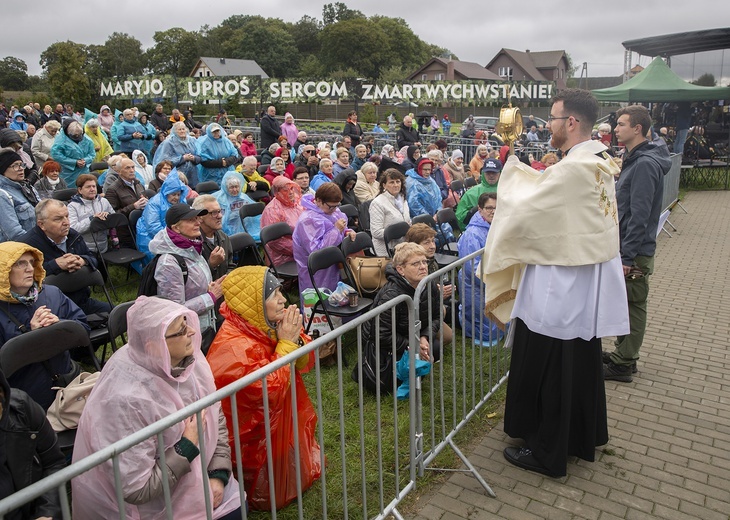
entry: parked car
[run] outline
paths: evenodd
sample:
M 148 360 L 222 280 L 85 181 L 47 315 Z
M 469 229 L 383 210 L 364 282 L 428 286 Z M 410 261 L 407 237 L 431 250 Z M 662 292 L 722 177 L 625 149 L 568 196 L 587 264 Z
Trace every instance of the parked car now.
M 474 116 L 475 128 L 477 130 L 485 130 L 494 131 L 498 122 L 499 122 L 499 118 L 490 116 Z M 462 124 L 465 125 L 469 119 L 467 117 Z
M 538 127 L 539 125 L 543 125 L 544 129 L 547 125 L 547 121 L 541 118 L 537 117 L 533 117 L 533 120 L 537 123 Z M 524 131 L 526 132 L 530 130 L 527 127 L 527 123 L 529 119 L 529 116 L 523 115 L 523 117 L 522 115 Z

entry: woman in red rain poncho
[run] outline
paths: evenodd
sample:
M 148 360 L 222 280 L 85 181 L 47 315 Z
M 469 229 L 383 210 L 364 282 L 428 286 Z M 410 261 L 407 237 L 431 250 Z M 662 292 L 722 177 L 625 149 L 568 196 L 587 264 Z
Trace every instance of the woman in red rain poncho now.
M 297 414 L 299 433 L 299 446 L 302 490 L 308 489 L 321 475 L 320 448 L 315 439 L 316 415 L 299 371 L 310 367 L 314 356 L 310 353 L 297 359 L 294 375 L 289 364 L 266 376 L 269 404 L 275 497 L 270 497 L 263 401 L 263 382 L 259 380 L 236 393 L 244 481 L 248 502 L 252 508 L 262 510 L 279 509 L 297 498 L 293 419 L 293 413 Z M 221 388 L 297 349 L 302 335 L 301 315 L 296 305 L 286 306 L 286 301 L 280 290 L 280 283 L 265 266 L 247 266 L 236 269 L 227 276 L 223 284 L 224 302 L 219 310 L 225 319 L 207 355 L 217 386 Z M 232 451 L 235 447 L 230 398 L 222 402 L 229 430 L 229 440 Z M 296 385 L 297 409 L 293 411 L 291 385 Z
M 286 222 L 293 230 L 304 209 L 301 203 L 301 189 L 299 185 L 283 176 L 280 176 L 274 179 L 272 189 L 275 198 L 264 208 L 261 218 L 261 228 L 277 222 Z M 273 265 L 278 266 L 287 262 L 294 261 L 293 252 L 293 242 L 291 236 L 286 236 L 269 243 L 267 248 L 272 260 Z

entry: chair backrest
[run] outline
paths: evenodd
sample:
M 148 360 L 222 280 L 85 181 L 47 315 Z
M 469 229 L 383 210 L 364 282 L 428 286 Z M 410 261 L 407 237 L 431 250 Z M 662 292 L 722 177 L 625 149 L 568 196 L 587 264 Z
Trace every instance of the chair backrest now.
M 114 307 L 110 313 L 107 324 L 109 335 L 112 341 L 121 335 L 127 332 L 128 327 L 127 318 L 127 313 L 130 307 L 134 304 L 134 300 L 122 303 Z
M 442 229 L 442 225 L 448 223 L 451 227 L 454 235 L 457 240 L 461 232 L 461 227 L 457 219 L 453 208 L 443 208 L 436 213 L 437 230 L 441 235 L 444 242 L 447 242 L 446 235 Z
M 142 194 L 145 198 L 150 199 L 156 195 L 158 193 L 151 189 L 145 189 Z
M 259 201 L 262 199 L 270 196 L 269 192 L 262 190 L 256 190 L 254 191 L 245 193 L 251 198 L 251 199 L 255 201 Z
M 65 202 L 68 202 L 74 195 L 78 193 L 77 188 L 66 188 L 68 189 L 54 190 L 51 198 Z
M 45 284 L 56 286 L 64 293 L 68 293 L 77 291 L 86 287 L 95 286 L 104 287 L 104 282 L 103 277 L 100 271 L 86 265 L 81 268 L 73 272 L 65 271 L 55 275 L 48 275 L 44 280 Z
M 464 181 L 458 180 L 453 180 L 450 187 L 452 191 L 458 194 L 458 195 L 462 195 L 464 191 Z
M 359 213 L 360 217 L 360 228 L 364 231 L 368 231 L 369 233 L 370 227 L 370 217 L 369 210 L 372 200 L 368 200 L 361 204 Z
M 256 242 L 250 234 L 242 232 L 229 236 L 229 239 L 233 253 L 239 253 L 238 266 L 249 265 L 263 265 Z M 249 253 L 250 255 L 246 257 L 245 253 Z
M 99 162 L 95 162 L 91 164 L 89 168 L 91 172 L 100 171 L 108 169 L 108 165 L 107 162 L 101 161 Z
M 428 214 L 423 214 L 412 218 L 412 224 L 422 223 L 427 225 L 435 230 L 436 228 L 436 222 L 432 216 Z
M 110 213 L 105 220 L 103 220 L 96 218 L 92 219 L 89 230 L 93 233 L 119 227 L 128 226 L 130 223 L 126 216 L 121 213 Z
M 332 246 L 314 251 L 308 256 L 308 271 L 313 285 L 316 289 L 316 284 L 314 280 L 314 275 L 319 271 L 330 267 L 336 265 L 345 263 L 345 258 L 342 252 L 338 247 Z
M 136 228 L 137 222 L 141 217 L 143 213 L 143 209 L 135 209 L 130 212 L 129 219 L 129 224 L 131 229 L 136 233 Z
M 409 230 L 410 226 L 407 222 L 398 222 L 387 226 L 384 230 L 384 240 L 388 254 L 391 258 L 393 255 L 393 250 L 390 245 L 390 242 L 394 240 L 398 240 L 403 238 Z
M 371 236 L 365 232 L 362 231 L 357 233 L 354 241 L 349 239 L 344 239 L 341 244 L 341 248 L 344 256 L 347 257 L 353 254 L 368 250 L 373 250 L 373 244 Z
M 476 186 L 476 180 L 472 177 L 470 176 L 465 179 L 464 184 L 465 188 L 468 189 L 474 186 Z
M 10 339 L 0 349 L 0 366 L 5 376 L 9 377 L 18 370 L 30 364 L 45 361 L 64 351 L 80 346 L 91 348 L 91 342 L 87 330 L 78 322 L 71 320 L 62 320 L 52 325 L 33 330 Z
M 268 169 L 269 165 L 267 164 L 262 164 L 257 167 L 257 170 L 260 175 L 264 175 Z
M 217 182 L 213 181 L 204 181 L 198 183 L 195 188 L 195 191 L 202 195 L 203 194 L 210 194 L 221 189 Z
M 287 222 L 276 222 L 261 228 L 261 232 L 260 236 L 262 245 L 265 245 L 270 242 L 286 236 L 292 236 L 293 231 Z
M 239 214 L 241 219 L 254 216 L 261 215 L 265 207 L 265 204 L 261 202 L 253 202 L 255 203 L 244 204 L 239 210 Z
M 344 204 L 340 206 L 340 210 L 349 218 L 347 219 L 355 217 L 359 218 L 359 211 L 354 205 L 350 204 Z

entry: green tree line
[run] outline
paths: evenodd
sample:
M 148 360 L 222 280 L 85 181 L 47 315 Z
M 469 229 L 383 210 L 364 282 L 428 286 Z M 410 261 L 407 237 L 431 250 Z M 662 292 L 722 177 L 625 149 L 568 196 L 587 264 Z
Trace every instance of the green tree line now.
M 116 32 L 111 34 L 103 45 L 90 45 L 69 41 L 53 43 L 41 54 L 40 61 L 43 71 L 41 77 L 28 76 L 26 63 L 12 56 L 0 61 L 0 90 L 46 90 L 55 99 L 81 106 L 95 106 L 99 100 L 96 95 L 99 80 L 112 77 L 138 76 L 152 73 L 188 76 L 201 56 L 255 60 L 270 77 L 361 77 L 384 81 L 402 79 L 431 57 L 448 53 L 446 49 L 427 43 L 412 31 L 404 19 L 377 15 L 368 17 L 340 2 L 323 5 L 322 20 L 306 15 L 295 23 L 254 15 L 233 15 L 214 27 L 204 26 L 195 32 L 176 27 L 154 33 L 152 47 L 145 49 L 137 38 L 128 34 Z

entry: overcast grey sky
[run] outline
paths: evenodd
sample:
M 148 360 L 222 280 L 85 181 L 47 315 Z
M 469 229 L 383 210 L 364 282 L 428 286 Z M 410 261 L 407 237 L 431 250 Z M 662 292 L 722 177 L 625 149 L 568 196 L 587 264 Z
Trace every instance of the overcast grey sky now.
M 624 55 L 621 41 L 650 36 L 721 27 L 730 25 L 730 3 L 725 0 L 647 0 L 636 2 L 590 2 L 583 0 L 548 0 L 512 2 L 490 2 L 455 0 L 424 0 L 409 2 L 379 0 L 351 1 L 343 2 L 369 16 L 377 14 L 404 18 L 411 28 L 426 41 L 449 49 L 460 59 L 485 65 L 501 47 L 537 51 L 562 49 L 568 52 L 577 66 L 587 61 L 588 76 L 614 76 L 622 73 Z M 86 44 L 102 44 L 113 31 L 123 32 L 138 38 L 146 48 L 152 45 L 153 32 L 179 26 L 189 30 L 196 30 L 206 24 L 214 26 L 233 14 L 261 15 L 295 22 L 305 14 L 321 19 L 323 2 L 299 0 L 121 0 L 35 0 L 29 4 L 16 1 L 2 2 L 3 34 L 0 57 L 14 56 L 25 60 L 31 74 L 40 74 L 39 56 L 52 42 L 69 40 Z M 723 76 L 730 77 L 730 50 L 710 61 L 724 61 Z M 676 61 L 687 66 L 680 74 L 686 77 L 692 74 L 691 58 Z M 633 55 L 633 64 L 648 65 L 650 58 Z M 703 72 L 701 64 L 694 62 L 695 78 Z

